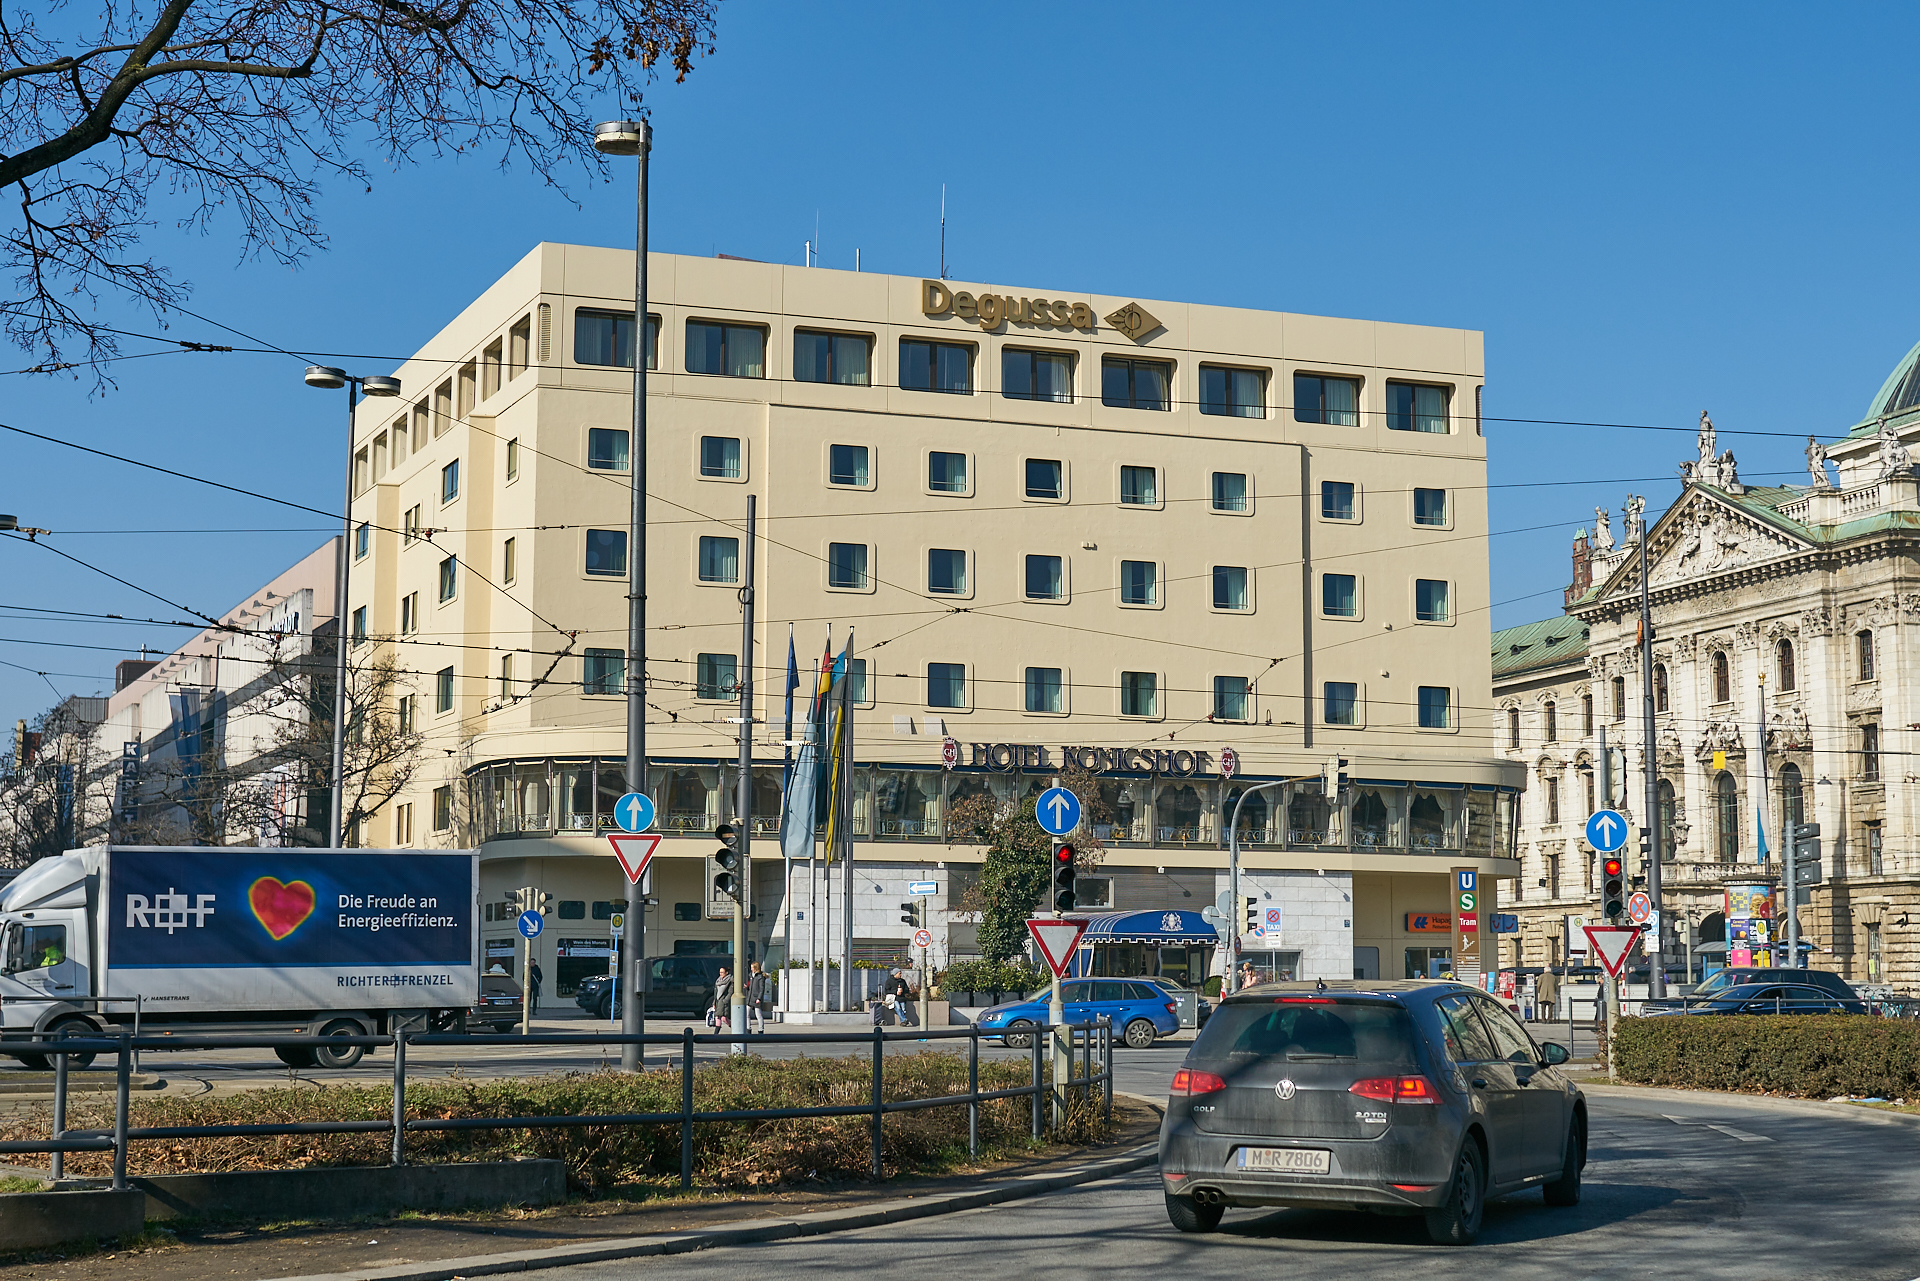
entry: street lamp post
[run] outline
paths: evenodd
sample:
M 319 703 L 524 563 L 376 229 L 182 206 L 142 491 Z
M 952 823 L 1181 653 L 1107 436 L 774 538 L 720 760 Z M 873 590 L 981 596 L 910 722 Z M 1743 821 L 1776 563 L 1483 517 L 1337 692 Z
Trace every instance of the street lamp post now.
M 647 419 L 648 180 L 651 128 L 647 122 L 622 120 L 602 123 L 595 128 L 594 146 L 601 154 L 637 157 L 635 309 L 633 346 L 632 439 L 629 451 L 631 485 L 628 542 L 629 602 L 626 676 L 627 744 L 626 780 L 629 791 L 646 791 L 645 706 L 644 675 L 645 645 Z M 645 996 L 644 887 L 637 881 L 629 883 L 626 916 L 630 945 L 622 952 L 616 992 L 622 1010 L 621 1032 L 634 1037 L 644 1031 Z M 622 1070 L 639 1071 L 643 1061 L 639 1043 L 630 1040 L 621 1046 Z M 740 983 L 738 955 L 734 959 L 736 986 Z
M 347 389 L 347 457 L 342 545 L 337 560 L 335 616 L 336 630 L 335 682 L 330 761 L 331 804 L 327 830 L 327 848 L 340 848 L 343 842 L 344 802 L 344 756 L 349 633 L 348 590 L 354 528 L 351 506 L 354 496 L 354 412 L 360 392 L 370 397 L 393 397 L 402 394 L 400 380 L 385 376 L 354 376 L 334 367 L 315 365 L 306 368 L 304 379 L 308 385 L 322 389 Z

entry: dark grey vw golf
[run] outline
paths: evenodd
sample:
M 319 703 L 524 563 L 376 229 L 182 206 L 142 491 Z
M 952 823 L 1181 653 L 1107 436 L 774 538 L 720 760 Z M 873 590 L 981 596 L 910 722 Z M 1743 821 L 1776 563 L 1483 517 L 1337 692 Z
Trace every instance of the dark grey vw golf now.
M 1587 1105 L 1581 1091 L 1557 1066 L 1569 1057 L 1563 1045 L 1535 1043 L 1524 1027 L 1490 996 L 1454 982 L 1415 981 L 1265 984 L 1236 993 L 1220 1004 L 1175 1076 L 1160 1136 L 1159 1159 L 1169 1219 L 1182 1232 L 1216 1229 L 1227 1207 L 1284 1206 L 1424 1214 L 1429 1235 L 1440 1244 L 1469 1244 L 1478 1236 L 1485 1199 L 1539 1186 L 1550 1205 L 1577 1205 L 1587 1145 Z

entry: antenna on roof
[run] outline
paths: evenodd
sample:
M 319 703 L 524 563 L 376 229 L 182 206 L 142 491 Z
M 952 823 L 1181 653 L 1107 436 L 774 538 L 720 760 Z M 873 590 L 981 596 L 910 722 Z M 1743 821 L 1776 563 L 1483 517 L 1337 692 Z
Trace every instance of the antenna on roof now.
M 939 278 L 943 280 L 950 278 L 948 272 L 946 258 L 946 186 L 943 182 L 942 189 L 940 223 L 940 267 Z

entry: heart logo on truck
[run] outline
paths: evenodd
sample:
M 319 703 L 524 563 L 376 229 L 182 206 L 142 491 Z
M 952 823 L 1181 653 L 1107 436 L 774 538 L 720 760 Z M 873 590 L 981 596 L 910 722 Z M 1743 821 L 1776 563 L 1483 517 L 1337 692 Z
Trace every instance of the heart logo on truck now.
M 251 884 L 248 895 L 249 904 L 255 916 L 275 941 L 284 940 L 313 913 L 316 898 L 313 886 L 303 881 L 284 883 L 272 876 L 263 876 Z

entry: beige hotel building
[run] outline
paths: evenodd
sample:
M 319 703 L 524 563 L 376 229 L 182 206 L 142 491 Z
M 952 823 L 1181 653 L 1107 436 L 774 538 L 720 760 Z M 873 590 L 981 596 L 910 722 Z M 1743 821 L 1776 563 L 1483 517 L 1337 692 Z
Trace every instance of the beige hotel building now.
M 817 901 L 799 864 L 786 895 L 778 840 L 789 629 L 804 673 L 853 628 L 856 663 L 853 942 L 856 958 L 906 956 L 907 885 L 930 879 L 935 963 L 976 953 L 965 901 L 982 848 L 949 838 L 949 808 L 981 792 L 1030 797 L 1071 757 L 1100 775 L 1098 874 L 1087 877 L 1098 965 L 1199 981 L 1216 964 L 1201 912 L 1225 888 L 1227 812 L 1252 781 L 1316 776 L 1257 796 L 1240 813 L 1244 892 L 1258 898 L 1263 934 L 1247 944 L 1256 963 L 1279 973 L 1394 977 L 1444 964 L 1449 940 L 1415 914 L 1447 913 L 1453 866 L 1514 875 L 1511 814 L 1520 766 L 1491 752 L 1482 335 L 1479 332 L 678 255 L 652 255 L 644 350 L 649 373 L 648 790 L 666 835 L 652 875 L 649 958 L 725 950 L 732 924 L 707 901 L 712 829 L 734 817 L 739 588 L 747 497 L 757 495 L 754 957 L 839 956 L 842 869 Z M 413 683 L 406 722 L 425 736 L 416 787 L 375 817 L 361 844 L 478 847 L 490 899 L 535 883 L 557 906 L 535 954 L 561 1008 L 582 975 L 606 971 L 610 915 L 625 883 L 602 835 L 624 790 L 624 640 L 632 362 L 631 252 L 541 244 L 396 370 L 404 401 L 363 401 L 357 425 L 350 626 L 364 660 L 390 648 Z M 511 912 L 487 910 L 488 954 L 515 969 Z M 1352 785 L 1321 796 L 1319 771 L 1342 756 Z

